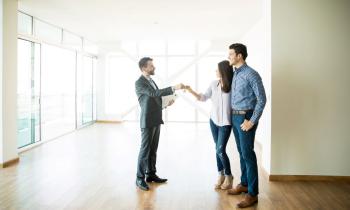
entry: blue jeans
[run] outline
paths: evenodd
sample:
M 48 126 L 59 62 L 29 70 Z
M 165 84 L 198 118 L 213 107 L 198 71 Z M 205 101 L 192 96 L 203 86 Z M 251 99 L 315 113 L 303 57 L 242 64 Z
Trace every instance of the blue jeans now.
M 216 144 L 216 153 L 217 167 L 219 172 L 224 171 L 225 176 L 226 175 L 231 175 L 231 173 L 230 162 L 226 152 L 226 146 L 228 142 L 231 132 L 231 125 L 225 126 L 218 126 L 211 120 L 210 119 L 210 124 L 211 130 L 215 144 Z
M 252 196 L 258 195 L 258 172 L 256 155 L 254 149 L 254 145 L 255 135 L 258 124 L 256 124 L 248 131 L 243 131 L 240 126 L 243 123 L 245 119 L 249 120 L 254 112 L 250 111 L 245 115 L 232 115 L 232 125 L 233 123 L 232 129 L 235 137 L 236 143 L 240 158 L 241 178 L 241 185 L 248 187 L 248 193 Z

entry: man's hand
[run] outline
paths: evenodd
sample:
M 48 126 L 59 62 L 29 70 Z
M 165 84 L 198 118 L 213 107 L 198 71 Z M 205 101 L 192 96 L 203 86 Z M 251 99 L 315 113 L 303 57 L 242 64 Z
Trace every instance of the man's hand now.
M 250 120 L 244 120 L 244 122 L 240 125 L 242 126 L 240 126 L 243 131 L 248 131 L 254 126 L 254 122 L 253 124 Z
M 185 88 L 185 85 L 181 83 L 174 86 L 175 91 L 176 90 L 183 89 Z
M 170 100 L 167 106 L 172 106 L 170 105 L 174 104 L 175 101 L 174 100 Z

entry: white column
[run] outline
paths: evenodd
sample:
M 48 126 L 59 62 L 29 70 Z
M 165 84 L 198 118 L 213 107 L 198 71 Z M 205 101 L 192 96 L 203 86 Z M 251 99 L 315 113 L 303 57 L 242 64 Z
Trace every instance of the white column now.
M 1 157 L 0 158 L 1 164 L 11 161 L 18 158 L 17 147 L 17 0 L 1 0 L 1 5 L 2 9 L 1 16 L 1 33 L 0 37 L 1 39 L 0 43 L 2 49 L 0 54 L 1 74 L 0 80 L 1 84 L 1 123 L 0 135 L 1 140 L 0 153 Z
M 0 0 L 0 50 L 0 90 L 0 129 L 0 164 L 3 163 L 3 138 L 2 121 L 2 84 L 3 60 L 3 21 L 3 0 Z

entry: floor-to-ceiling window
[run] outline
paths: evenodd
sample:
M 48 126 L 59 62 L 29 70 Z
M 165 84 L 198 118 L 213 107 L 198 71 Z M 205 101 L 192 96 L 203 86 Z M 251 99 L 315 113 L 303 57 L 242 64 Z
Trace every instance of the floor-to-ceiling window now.
M 127 57 L 121 57 L 117 56 L 119 57 L 114 57 L 108 61 L 107 65 L 110 70 L 106 76 L 108 90 L 106 93 L 107 98 L 106 109 L 108 113 L 112 114 L 116 114 L 123 115 L 129 112 L 132 107 L 137 99 L 134 93 L 134 83 L 130 81 L 135 81 L 140 73 L 138 69 L 137 64 L 131 59 Z M 131 117 L 135 118 L 134 116 Z
M 217 79 L 216 74 L 217 64 L 221 61 L 227 59 L 225 48 L 220 46 L 220 50 L 216 50 L 211 41 L 207 40 L 145 40 L 141 41 L 121 41 L 120 46 L 120 50 L 110 54 L 107 58 L 107 66 L 105 94 L 106 98 L 105 105 L 106 114 L 116 116 L 120 119 L 133 121 L 138 120 L 139 108 L 134 89 L 134 83 L 141 74 L 137 64 L 138 60 L 144 56 L 151 57 L 156 68 L 154 78 L 159 87 L 164 87 L 181 83 L 191 86 L 195 90 L 199 92 L 205 92 L 211 81 Z M 178 98 L 173 106 L 163 110 L 163 118 L 165 121 L 182 122 L 207 122 L 209 118 L 209 111 L 211 106 L 210 101 L 205 103 L 196 101 L 190 94 L 185 94 L 181 91 L 177 91 Z
M 195 83 L 195 66 L 193 61 L 195 57 L 195 42 L 189 42 L 189 41 L 184 44 L 180 42 L 168 42 L 167 61 L 167 69 L 166 67 L 167 75 L 167 80 L 169 80 L 168 85 L 174 85 L 179 83 L 183 83 L 187 85 L 191 85 L 194 89 Z M 188 98 L 184 97 L 179 97 L 176 101 L 176 109 L 169 108 L 167 111 L 167 121 L 195 121 L 195 108 L 188 103 Z
M 41 95 L 42 121 L 42 136 L 43 140 L 51 139 L 59 136 L 63 134 L 75 130 L 75 80 L 76 58 L 76 53 L 73 51 L 64 49 L 50 45 L 44 44 L 42 46 L 42 91 Z
M 19 33 L 18 46 L 18 86 L 17 90 L 18 94 L 18 149 L 39 141 L 49 140 L 65 134 L 78 128 L 96 121 L 96 88 L 95 79 L 97 64 L 96 49 L 96 45 L 82 38 L 82 37 L 26 14 L 19 12 L 18 19 L 18 29 Z
M 85 124 L 90 123 L 94 120 L 94 115 L 93 111 L 96 104 L 94 106 L 94 92 L 93 87 L 94 87 L 93 83 L 94 67 L 94 60 L 92 57 L 83 55 L 78 55 L 77 82 L 77 125 L 80 126 Z
M 17 117 L 18 137 L 18 147 L 20 148 L 39 141 L 41 140 L 40 135 L 40 59 L 41 61 L 40 52 L 40 44 L 34 43 L 33 42 L 20 39 L 18 39 L 18 69 L 17 80 L 18 78 L 17 87 L 17 105 L 18 113 Z

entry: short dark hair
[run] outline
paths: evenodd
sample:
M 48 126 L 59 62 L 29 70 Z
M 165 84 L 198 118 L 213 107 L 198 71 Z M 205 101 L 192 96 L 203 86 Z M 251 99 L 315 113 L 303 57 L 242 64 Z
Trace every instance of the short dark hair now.
M 141 70 L 142 70 L 143 67 L 147 67 L 148 60 L 149 61 L 153 61 L 153 59 L 149 57 L 145 57 L 141 58 L 138 64 L 139 64 L 140 71 Z
M 243 59 L 243 60 L 247 60 L 246 59 L 248 55 L 247 51 L 247 47 L 243 44 L 239 43 L 235 43 L 231 45 L 230 44 L 229 49 L 233 49 L 237 55 L 240 54 L 242 55 Z
M 229 93 L 231 90 L 231 85 L 233 77 L 233 68 L 230 64 L 229 61 L 225 60 L 218 63 L 218 69 L 220 73 L 222 80 L 222 88 L 221 88 L 225 93 Z

